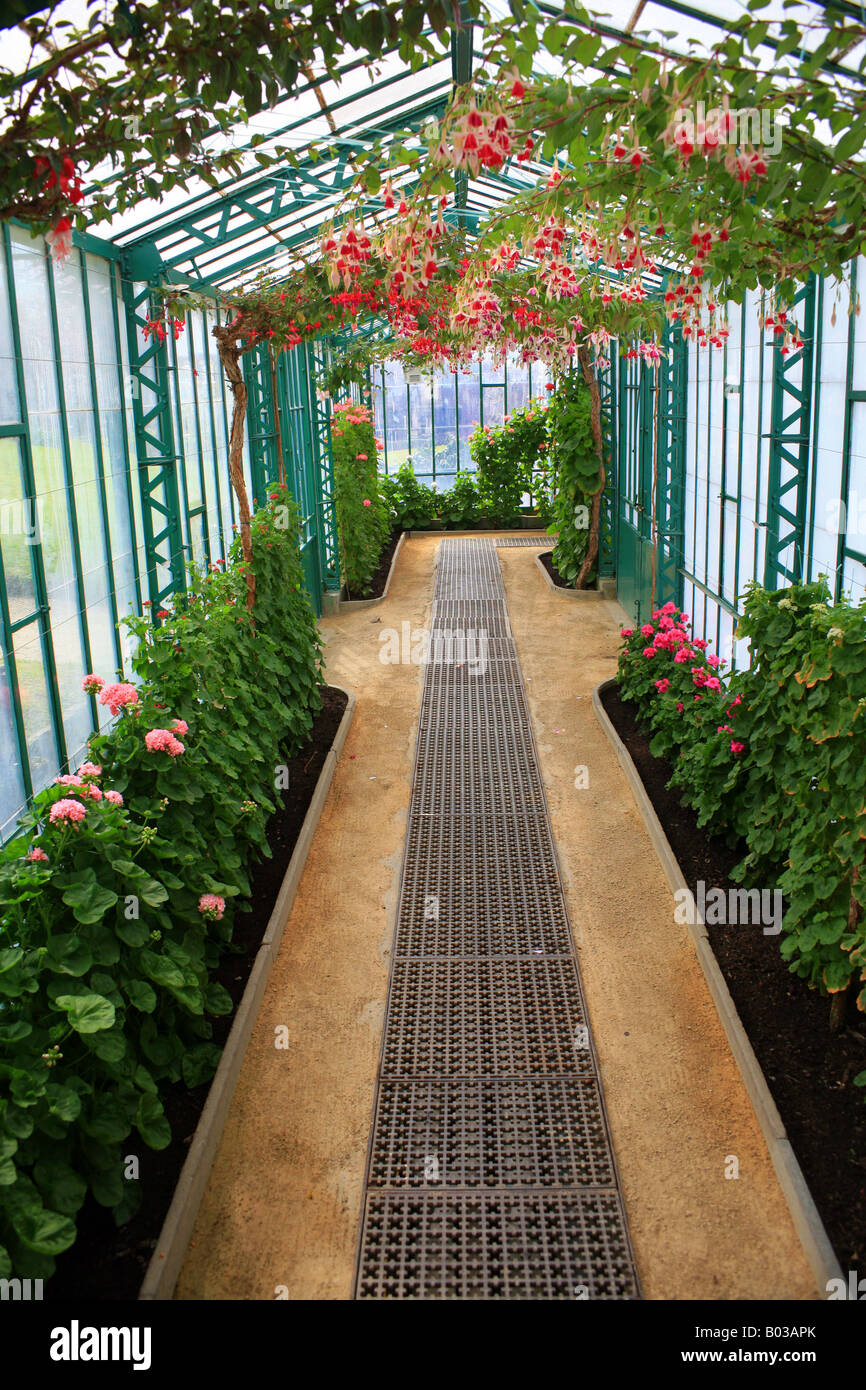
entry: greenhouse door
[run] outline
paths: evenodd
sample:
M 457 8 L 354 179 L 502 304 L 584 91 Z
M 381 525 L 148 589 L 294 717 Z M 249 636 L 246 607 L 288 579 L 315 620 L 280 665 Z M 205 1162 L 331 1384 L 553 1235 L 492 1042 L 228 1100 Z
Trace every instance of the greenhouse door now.
M 620 359 L 618 430 L 618 462 L 619 466 L 617 536 L 617 596 L 626 613 L 637 622 L 647 620 L 650 610 L 652 583 L 652 416 L 653 398 L 651 373 L 639 362 Z
M 652 610 L 669 601 L 682 603 L 686 445 L 686 392 L 689 356 L 679 329 L 672 339 L 665 335 L 661 365 L 656 370 L 638 361 L 620 359 L 618 430 L 617 593 L 624 610 L 638 623 L 648 620 Z M 653 457 L 655 448 L 657 479 L 653 498 Z M 656 501 L 655 556 L 652 517 Z

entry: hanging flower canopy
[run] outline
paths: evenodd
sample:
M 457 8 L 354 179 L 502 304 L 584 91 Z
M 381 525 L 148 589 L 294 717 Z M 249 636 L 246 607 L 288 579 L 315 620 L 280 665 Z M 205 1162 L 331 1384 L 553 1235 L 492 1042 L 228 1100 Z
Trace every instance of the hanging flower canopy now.
M 641 4 L 620 28 L 570 0 L 558 6 L 483 4 L 397 6 L 293 4 L 236 13 L 226 34 L 211 3 L 164 0 L 158 7 L 118 7 L 111 18 L 54 41 L 49 14 L 24 21 L 33 59 L 25 76 L 0 76 L 7 115 L 0 131 L 0 207 L 45 233 L 54 256 L 68 255 L 72 231 L 128 212 L 143 195 L 159 200 L 195 178 L 220 189 L 222 176 L 250 168 L 300 169 L 296 148 L 257 132 L 244 145 L 226 137 L 308 79 L 332 132 L 306 154 L 325 161 L 339 133 L 311 65 L 337 81 L 350 67 L 378 69 L 393 52 L 416 68 L 436 63 L 461 34 L 480 50 L 441 111 L 404 129 L 390 121 L 351 144 L 350 177 L 293 265 L 228 286 L 242 347 L 268 336 L 289 347 L 310 333 L 365 322 L 370 330 L 356 357 L 392 354 L 429 367 L 512 353 L 562 369 L 583 344 L 603 362 L 614 339 L 624 352 L 658 364 L 673 329 L 702 346 L 720 348 L 728 333 L 724 307 L 760 285 L 767 293 L 765 327 L 783 355 L 801 347 L 800 328 L 790 308 L 797 282 L 813 271 L 835 273 L 863 247 L 866 22 L 857 7 L 751 1 L 739 19 L 708 16 L 717 28 L 688 52 L 676 33 L 640 28 Z M 469 204 L 468 189 L 497 190 L 483 213 Z

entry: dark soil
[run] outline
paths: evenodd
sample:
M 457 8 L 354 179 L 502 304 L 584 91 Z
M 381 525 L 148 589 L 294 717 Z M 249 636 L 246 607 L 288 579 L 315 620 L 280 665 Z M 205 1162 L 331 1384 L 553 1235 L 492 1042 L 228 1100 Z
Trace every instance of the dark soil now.
M 89 1195 L 78 1217 L 78 1237 L 74 1246 L 58 1259 L 56 1271 L 45 1287 L 47 1299 L 136 1299 L 210 1088 L 209 1083 L 191 1090 L 179 1082 L 161 1095 L 173 1135 L 172 1143 L 163 1151 L 152 1151 L 130 1137 L 130 1151 L 138 1154 L 143 1201 L 140 1210 L 128 1224 L 118 1230 L 109 1211 L 97 1204 Z M 348 701 L 344 693 L 330 687 L 322 687 L 323 705 L 305 747 L 288 763 L 289 781 L 283 809 L 276 811 L 268 823 L 267 836 L 273 858 L 262 860 L 252 873 L 252 911 L 237 914 L 231 948 L 211 977 L 227 988 L 237 1008 L 267 925 L 320 773 Z M 234 1014 L 213 1019 L 213 1041 L 224 1045 Z
M 852 1078 L 866 1067 L 866 1020 L 852 1005 L 845 1030 L 834 1035 L 829 1028 L 830 1004 L 789 971 L 779 952 L 779 937 L 765 936 L 759 926 L 706 925 L 714 951 L 843 1270 L 864 1268 L 866 1253 L 866 1095 L 852 1085 Z M 681 803 L 678 791 L 666 789 L 673 770 L 669 761 L 649 754 L 649 735 L 637 722 L 635 704 L 621 700 L 614 686 L 601 697 L 608 715 L 628 749 L 692 892 L 698 882 L 725 890 L 739 886 L 729 875 L 746 850 L 742 845 L 734 847 L 698 828 L 695 812 Z
M 371 578 L 369 591 L 363 594 L 357 593 L 352 593 L 346 588 L 344 598 L 354 600 L 382 597 L 388 577 L 393 556 L 403 530 L 398 529 L 394 531 L 386 542 L 380 556 L 379 566 Z
M 540 554 L 539 559 L 555 584 L 559 587 L 573 591 L 575 591 L 575 586 L 569 584 L 556 568 L 553 563 L 552 557 L 553 551 Z M 597 581 L 587 586 L 590 589 L 597 589 Z

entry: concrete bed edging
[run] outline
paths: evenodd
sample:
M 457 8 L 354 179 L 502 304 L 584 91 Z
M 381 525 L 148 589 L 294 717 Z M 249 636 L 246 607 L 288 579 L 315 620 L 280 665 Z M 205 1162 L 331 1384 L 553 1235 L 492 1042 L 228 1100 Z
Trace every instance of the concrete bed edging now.
M 549 588 L 560 597 L 577 601 L 616 599 L 616 579 L 600 579 L 598 588 L 586 590 L 567 589 L 555 583 L 542 562 L 542 556 L 536 556 L 535 561 Z
M 689 927 L 700 965 L 757 1117 L 796 1230 L 819 1288 L 825 1293 L 830 1279 L 843 1278 L 842 1271 L 758 1061 L 739 1016 L 714 952 L 703 920 L 674 853 L 629 753 L 604 709 L 601 694 L 616 684 L 612 677 L 593 688 L 593 703 L 597 717 L 614 750 L 631 789 L 645 826 L 672 891 L 688 892 L 692 907 Z
M 441 536 L 445 538 L 467 538 L 494 539 L 498 537 L 524 537 L 527 531 L 541 531 L 540 524 L 518 528 L 502 528 L 492 527 L 467 530 L 447 530 L 443 528 L 419 530 L 413 530 L 407 533 L 410 538 L 421 538 L 435 536 Z M 547 533 L 545 533 L 545 541 L 538 544 L 547 543 Z
M 382 595 L 365 599 L 351 600 L 343 599 L 335 595 L 325 595 L 323 602 L 323 616 L 330 616 L 344 612 L 349 612 L 368 608 L 380 604 L 387 598 L 398 557 L 408 533 L 403 530 L 394 551 Z
M 157 1242 L 138 1296 L 140 1300 L 171 1300 L 190 1241 L 201 1202 L 219 1146 L 243 1060 L 304 869 L 306 859 L 328 795 L 336 766 L 346 740 L 357 702 L 352 692 L 344 691 L 349 700 L 325 760 L 269 920 L 236 1013 Z

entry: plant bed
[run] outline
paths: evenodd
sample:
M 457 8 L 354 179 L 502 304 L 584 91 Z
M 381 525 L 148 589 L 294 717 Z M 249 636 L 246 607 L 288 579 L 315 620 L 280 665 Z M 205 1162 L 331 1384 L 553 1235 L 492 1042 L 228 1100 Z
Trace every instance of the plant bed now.
M 153 1150 L 129 1140 L 139 1159 L 143 1202 L 138 1212 L 122 1229 L 116 1226 L 110 1212 L 88 1196 L 78 1218 L 78 1238 L 70 1250 L 58 1258 L 55 1272 L 44 1288 L 47 1300 L 91 1299 L 136 1300 L 212 1083 L 190 1089 L 178 1082 L 163 1093 L 164 1108 L 174 1136 L 167 1149 Z M 251 911 L 236 916 L 231 947 L 212 976 L 230 993 L 234 1006 L 232 1013 L 213 1020 L 213 1042 L 224 1046 L 268 923 L 321 772 L 348 702 L 345 692 L 323 686 L 323 703 L 305 747 L 288 762 L 289 780 L 282 807 L 268 820 L 267 837 L 273 858 L 262 860 L 254 872 Z
M 391 570 L 391 565 L 403 531 L 399 528 L 393 531 L 387 540 L 381 552 L 378 567 L 371 577 L 369 592 L 364 594 L 351 593 L 344 585 L 342 600 L 346 602 L 363 602 L 382 597 L 384 593 Z
M 605 596 L 601 588 L 597 576 L 591 585 L 584 589 L 578 589 L 568 584 L 553 563 L 553 551 L 544 551 L 536 557 L 536 561 L 546 574 L 551 587 L 561 592 L 570 598 L 582 599 L 601 598 Z
M 738 1013 L 775 1102 L 813 1198 L 843 1269 L 861 1267 L 866 1253 L 866 1106 L 851 1079 L 866 1066 L 866 1023 L 854 1021 L 841 1033 L 830 1033 L 829 1003 L 789 971 L 778 950 L 778 938 L 766 936 L 757 928 L 706 923 L 706 931 Z M 669 761 L 649 754 L 650 735 L 638 724 L 636 705 L 623 701 L 614 685 L 601 691 L 602 705 L 631 756 L 688 885 L 700 882 L 725 890 L 740 886 L 729 876 L 745 850 L 699 828 L 695 813 L 681 803 L 678 791 L 666 788 L 673 770 Z

